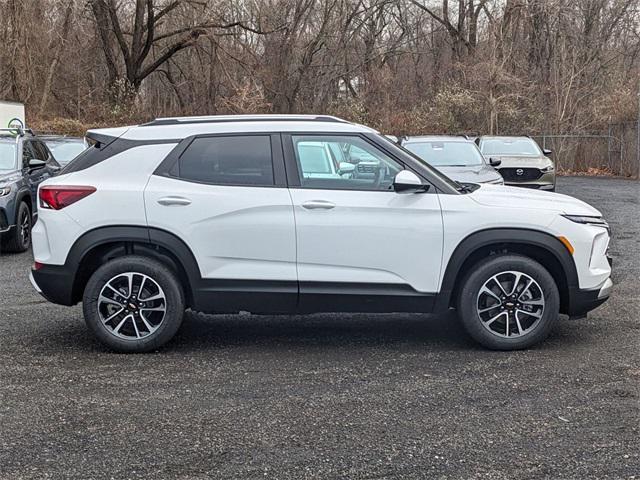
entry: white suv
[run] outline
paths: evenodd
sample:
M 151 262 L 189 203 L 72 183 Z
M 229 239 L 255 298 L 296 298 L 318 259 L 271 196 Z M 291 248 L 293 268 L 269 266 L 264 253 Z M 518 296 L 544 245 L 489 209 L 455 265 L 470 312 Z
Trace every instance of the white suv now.
M 498 186 L 455 183 L 407 151 L 366 127 L 327 116 L 219 116 L 159 119 L 143 125 L 87 132 L 95 145 L 39 187 L 39 218 L 33 230 L 34 264 L 30 277 L 35 288 L 54 304 L 73 305 L 82 301 L 86 323 L 100 340 L 117 351 L 136 352 L 154 350 L 172 338 L 180 326 L 185 308 L 208 313 L 248 311 L 255 313 L 362 312 L 442 312 L 455 307 L 469 334 L 486 347 L 503 350 L 525 348 L 545 338 L 561 312 L 577 318 L 605 301 L 611 291 L 608 226 L 597 209 L 568 196 Z M 356 166 L 348 175 L 313 175 L 318 162 L 305 156 L 318 154 L 307 146 L 323 144 L 340 155 L 335 165 L 347 161 Z

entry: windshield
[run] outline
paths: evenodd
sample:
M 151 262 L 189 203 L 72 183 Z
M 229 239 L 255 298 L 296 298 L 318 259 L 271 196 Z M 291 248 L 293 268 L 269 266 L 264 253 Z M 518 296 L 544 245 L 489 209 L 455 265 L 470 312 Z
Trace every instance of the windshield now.
M 542 154 L 536 142 L 529 138 L 485 138 L 482 139 L 480 148 L 483 155 L 504 155 L 527 156 L 540 156 Z
M 86 149 L 85 144 L 79 141 L 69 141 L 65 142 L 57 141 L 46 141 L 47 146 L 48 146 L 57 162 L 61 165 L 65 165 L 72 160 Z
M 443 141 L 425 141 L 423 142 L 410 142 L 405 145 L 406 149 L 411 151 L 428 163 L 434 166 L 479 166 L 483 164 L 483 158 L 475 145 L 469 142 Z
M 461 185 L 444 174 L 439 170 L 435 168 L 417 155 L 413 152 L 409 150 L 402 145 L 395 143 L 391 140 L 383 135 L 379 135 L 380 138 L 384 139 L 387 144 L 390 150 L 397 149 L 403 152 L 419 162 L 434 176 L 439 178 L 442 182 L 448 184 L 452 189 L 460 191 Z
M 13 142 L 0 142 L 0 170 L 12 170 L 16 169 L 16 144 Z

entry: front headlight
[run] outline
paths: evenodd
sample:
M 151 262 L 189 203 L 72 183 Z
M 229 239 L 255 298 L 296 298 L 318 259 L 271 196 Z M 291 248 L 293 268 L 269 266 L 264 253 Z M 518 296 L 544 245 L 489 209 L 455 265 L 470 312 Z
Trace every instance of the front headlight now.
M 0 186 L 0 197 L 2 197 L 8 195 L 11 191 L 11 187 L 9 186 Z
M 554 165 L 552 164 L 546 167 L 542 168 L 541 171 L 542 172 L 546 173 L 554 171 Z
M 609 230 L 609 225 L 602 217 L 592 216 L 572 215 L 564 214 L 563 217 L 567 219 L 576 223 L 591 225 L 603 227 Z

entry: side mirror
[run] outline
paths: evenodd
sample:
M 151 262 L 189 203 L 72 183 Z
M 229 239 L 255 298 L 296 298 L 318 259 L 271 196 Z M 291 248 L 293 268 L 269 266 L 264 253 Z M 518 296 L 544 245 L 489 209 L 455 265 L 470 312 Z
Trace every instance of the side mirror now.
M 397 193 L 415 193 L 426 192 L 430 186 L 423 184 L 419 177 L 416 174 L 409 170 L 402 170 L 395 176 L 393 184 L 394 191 Z
M 356 168 L 354 164 L 347 162 L 340 162 L 339 165 L 339 173 L 341 174 L 345 174 L 354 172 Z
M 495 167 L 497 167 L 501 165 L 501 160 L 499 159 L 493 158 L 489 158 L 489 162 L 490 166 Z
M 30 170 L 35 170 L 43 168 L 46 166 L 46 162 L 42 160 L 36 159 L 31 159 L 28 165 Z
M 548 149 L 543 149 L 543 154 L 546 156 L 552 155 L 552 150 Z

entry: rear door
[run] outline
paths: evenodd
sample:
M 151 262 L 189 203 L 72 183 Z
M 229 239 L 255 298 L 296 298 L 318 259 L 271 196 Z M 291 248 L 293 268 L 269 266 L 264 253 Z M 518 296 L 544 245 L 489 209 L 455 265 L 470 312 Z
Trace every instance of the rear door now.
M 255 311 L 292 311 L 297 302 L 296 244 L 292 202 L 286 184 L 280 135 L 260 134 L 231 134 L 202 136 L 183 141 L 162 165 L 159 172 L 152 176 L 145 190 L 145 200 L 148 225 L 174 233 L 191 249 L 198 264 L 202 280 L 199 297 L 208 310 L 231 311 L 237 308 Z

